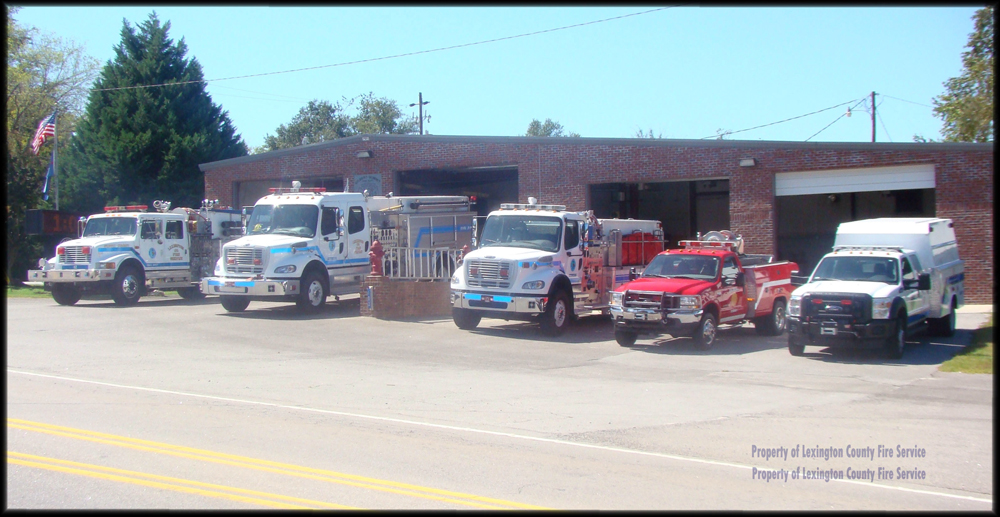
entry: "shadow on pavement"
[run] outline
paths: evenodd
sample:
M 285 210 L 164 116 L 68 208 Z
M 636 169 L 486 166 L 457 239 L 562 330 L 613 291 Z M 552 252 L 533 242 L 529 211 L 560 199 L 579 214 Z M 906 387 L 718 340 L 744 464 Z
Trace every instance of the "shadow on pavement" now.
M 807 347 L 802 357 L 808 359 L 849 364 L 860 364 L 909 365 L 938 365 L 950 359 L 956 354 L 964 349 L 971 342 L 973 331 L 958 329 L 952 337 L 935 337 L 922 334 L 908 338 L 902 359 L 889 359 L 882 350 L 877 348 L 854 349 L 848 348 L 833 348 Z
M 260 303 L 255 309 L 255 302 L 251 302 L 248 308 L 242 312 L 227 312 L 220 306 L 220 316 L 242 319 L 293 320 L 310 320 L 333 319 L 360 317 L 360 307 L 358 298 L 337 301 L 328 301 L 321 310 L 315 313 L 302 313 L 293 302 L 272 306 L 260 306 Z
M 655 354 L 670 355 L 740 355 L 787 347 L 787 339 L 784 335 L 780 336 L 766 336 L 758 334 L 752 325 L 719 329 L 714 346 L 709 350 L 701 350 L 696 347 L 694 339 L 687 337 L 681 337 L 673 338 L 667 335 L 657 336 L 640 336 L 634 345 L 625 348 L 632 350 Z
M 559 343 L 575 344 L 590 343 L 613 340 L 613 331 L 607 316 L 594 315 L 582 317 L 571 322 L 568 328 L 559 336 L 547 336 L 541 330 L 538 323 L 525 321 L 482 320 L 500 323 L 496 326 L 486 327 L 481 326 L 471 331 L 462 331 L 456 327 L 456 331 L 501 338 Z

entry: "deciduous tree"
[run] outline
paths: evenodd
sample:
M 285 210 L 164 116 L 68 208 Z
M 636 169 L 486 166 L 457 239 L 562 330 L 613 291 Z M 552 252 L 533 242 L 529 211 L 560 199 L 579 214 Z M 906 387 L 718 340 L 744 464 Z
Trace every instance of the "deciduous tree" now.
M 534 118 L 529 125 L 525 136 L 542 137 L 579 137 L 580 134 L 571 132 L 568 134 L 564 134 L 564 127 L 560 123 L 548 118 L 543 123 Z
M 943 120 L 942 134 L 945 141 L 956 142 L 993 142 L 993 113 L 994 107 L 993 86 L 994 82 L 993 37 L 993 5 L 976 11 L 974 18 L 974 31 L 970 35 L 966 46 L 968 50 L 962 53 L 963 70 L 960 76 L 950 79 L 944 83 L 947 92 L 933 99 L 935 115 Z

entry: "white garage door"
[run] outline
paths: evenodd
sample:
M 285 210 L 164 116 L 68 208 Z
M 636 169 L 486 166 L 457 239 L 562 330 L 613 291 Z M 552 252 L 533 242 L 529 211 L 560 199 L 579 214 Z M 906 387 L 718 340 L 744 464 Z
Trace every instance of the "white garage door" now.
M 878 167 L 798 172 L 777 173 L 775 179 L 775 196 L 781 196 L 895 190 L 926 189 L 935 187 L 934 164 L 917 164 L 904 166 Z

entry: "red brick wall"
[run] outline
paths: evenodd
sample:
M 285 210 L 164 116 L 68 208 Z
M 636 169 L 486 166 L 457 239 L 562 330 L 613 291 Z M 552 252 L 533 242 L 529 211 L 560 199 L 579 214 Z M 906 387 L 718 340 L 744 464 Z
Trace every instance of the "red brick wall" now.
M 364 279 L 360 294 L 361 315 L 380 319 L 393 320 L 409 318 L 435 318 L 451 316 L 450 283 L 445 281 L 434 282 L 401 280 L 369 275 Z M 371 310 L 369 306 L 368 287 L 372 289 Z
M 235 181 L 271 179 L 293 180 L 314 177 L 352 177 L 356 174 L 382 174 L 383 192 L 392 192 L 395 171 L 505 165 L 517 166 L 520 202 L 534 195 L 541 203 L 562 204 L 573 210 L 588 209 L 588 185 L 596 183 L 710 179 L 729 179 L 731 229 L 745 237 L 747 253 L 776 253 L 775 173 L 785 172 L 934 163 L 936 174 L 936 216 L 954 219 L 961 257 L 966 261 L 966 302 L 981 304 L 993 304 L 993 150 L 984 146 L 929 144 L 809 144 L 776 142 L 704 141 L 653 141 L 568 138 L 564 139 L 408 136 L 372 136 L 366 142 L 359 137 L 209 165 L 205 173 L 206 198 L 218 198 L 223 205 L 232 204 Z M 744 168 L 737 164 L 741 157 L 756 157 L 757 166 Z M 373 158 L 362 159 L 355 157 L 359 150 L 372 150 Z

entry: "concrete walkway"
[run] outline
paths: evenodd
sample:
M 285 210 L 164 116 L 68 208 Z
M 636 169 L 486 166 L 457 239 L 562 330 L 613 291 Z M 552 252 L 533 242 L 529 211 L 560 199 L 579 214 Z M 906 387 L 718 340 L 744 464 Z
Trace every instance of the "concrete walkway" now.
M 975 314 L 989 314 L 994 313 L 994 305 L 980 304 L 982 305 L 966 305 L 958 309 L 957 312 L 959 314 L 964 314 L 968 313 Z

